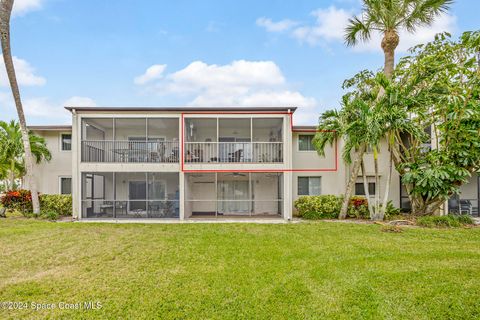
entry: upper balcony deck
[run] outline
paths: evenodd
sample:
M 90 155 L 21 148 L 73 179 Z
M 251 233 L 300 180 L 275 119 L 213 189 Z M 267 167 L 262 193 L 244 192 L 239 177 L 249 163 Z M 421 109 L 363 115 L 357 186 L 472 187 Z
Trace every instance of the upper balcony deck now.
M 90 118 L 82 118 L 81 124 L 80 161 L 84 163 L 150 163 L 179 164 L 182 160 L 186 164 L 197 164 L 268 163 L 281 164 L 284 160 L 284 118 L 268 116 L 262 117 L 254 117 L 247 115 L 239 117 L 218 116 L 206 117 L 196 117 L 192 116 L 164 118 L 147 117 L 143 118 L 106 117 Z M 183 126 L 183 134 L 179 128 Z

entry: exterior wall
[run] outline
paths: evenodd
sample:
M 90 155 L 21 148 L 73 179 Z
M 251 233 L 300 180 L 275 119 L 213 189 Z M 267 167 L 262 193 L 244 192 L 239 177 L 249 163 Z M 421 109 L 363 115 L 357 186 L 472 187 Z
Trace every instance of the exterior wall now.
M 39 193 L 50 194 L 60 194 L 60 177 L 72 177 L 72 151 L 61 151 L 61 133 L 72 133 L 67 131 L 35 131 L 36 134 L 45 138 L 47 146 L 52 155 L 52 159 L 48 162 L 43 161 L 39 164 L 34 164 L 34 176 Z
M 183 165 L 179 163 L 84 163 L 80 162 L 81 128 L 81 118 L 131 118 L 135 117 L 148 118 L 178 118 L 178 133 L 171 131 L 166 140 L 177 138 L 181 141 L 182 134 L 181 113 L 177 112 L 151 112 L 139 114 L 132 111 L 115 114 L 104 112 L 85 112 L 80 114 L 73 112 L 72 151 L 61 151 L 61 133 L 68 133 L 57 131 L 35 131 L 40 135 L 46 138 L 48 148 L 52 154 L 52 161 L 35 165 L 35 177 L 40 193 L 59 193 L 59 177 L 72 177 L 72 191 L 74 199 L 74 215 L 80 213 L 81 195 L 81 174 L 85 172 L 179 172 L 180 204 L 180 219 L 187 218 L 192 210 L 192 204 L 183 200 L 193 197 L 203 197 L 200 193 L 208 189 L 194 190 L 188 176 L 189 172 L 201 171 L 214 172 L 236 172 L 240 171 L 253 172 L 271 171 L 283 173 L 282 183 L 284 207 L 283 214 L 286 219 L 290 219 L 292 214 L 293 201 L 298 198 L 298 177 L 321 177 L 321 194 L 332 194 L 339 195 L 343 194 L 349 176 L 349 167 L 341 160 L 342 141 L 338 142 L 337 146 L 327 146 L 325 157 L 321 157 L 314 151 L 299 151 L 298 146 L 298 138 L 300 134 L 315 134 L 311 132 L 292 132 L 289 115 L 279 115 L 275 116 L 283 119 L 284 163 L 187 163 Z M 380 180 L 380 196 L 383 197 L 389 166 L 389 156 L 386 142 L 381 144 L 379 156 Z M 388 197 L 396 207 L 400 207 L 400 177 L 394 168 Z M 189 114 L 184 117 L 201 118 L 212 118 L 223 117 L 234 118 L 251 117 L 256 118 L 275 117 L 263 114 Z M 470 183 L 461 187 L 461 198 L 478 199 L 477 176 L 471 178 Z M 373 153 L 366 153 L 364 157 L 366 162 L 366 172 L 370 182 L 374 181 Z M 266 194 L 271 191 L 266 184 L 262 182 L 258 184 L 257 190 L 265 190 Z M 259 130 L 258 134 L 267 137 L 269 132 Z M 207 138 L 218 133 L 212 129 Z M 357 182 L 362 182 L 362 177 L 358 176 Z M 204 141 L 203 137 L 198 140 Z

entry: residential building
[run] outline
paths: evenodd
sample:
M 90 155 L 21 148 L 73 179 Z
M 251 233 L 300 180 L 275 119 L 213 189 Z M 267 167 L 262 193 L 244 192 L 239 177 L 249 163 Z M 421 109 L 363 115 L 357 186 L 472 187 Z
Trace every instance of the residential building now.
M 274 108 L 121 107 L 66 107 L 72 114 L 72 126 L 31 126 L 32 130 L 45 138 L 52 153 L 52 161 L 36 165 L 35 177 L 41 193 L 73 193 L 73 214 L 79 219 L 159 219 L 266 218 L 292 219 L 294 200 L 303 195 L 342 194 L 348 179 L 349 170 L 340 157 L 341 141 L 327 147 L 324 157 L 319 156 L 312 146 L 312 139 L 317 129 L 313 126 L 296 126 L 291 122 L 295 107 Z M 479 180 L 476 175 L 469 184 L 464 186 L 456 207 L 453 202 L 451 210 L 467 211 L 472 214 L 478 214 L 479 194 Z M 380 156 L 380 186 L 375 185 L 373 163 L 366 153 L 366 170 L 371 195 L 376 188 L 384 189 L 389 158 Z M 395 206 L 409 207 L 398 176 L 395 171 L 390 188 L 390 198 Z M 362 180 L 359 176 L 355 191 L 357 195 L 364 195 Z M 380 149 L 380 154 L 389 152 L 384 144 Z

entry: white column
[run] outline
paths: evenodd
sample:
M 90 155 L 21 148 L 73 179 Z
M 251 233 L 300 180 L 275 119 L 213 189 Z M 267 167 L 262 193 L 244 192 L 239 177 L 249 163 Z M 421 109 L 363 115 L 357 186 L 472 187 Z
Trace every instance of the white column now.
M 185 220 L 185 175 L 183 172 L 179 172 L 179 219 L 181 220 Z
M 79 170 L 79 164 L 81 152 L 81 122 L 78 115 L 76 114 L 75 110 L 72 110 L 72 161 L 72 202 L 73 218 L 81 219 L 81 178 Z

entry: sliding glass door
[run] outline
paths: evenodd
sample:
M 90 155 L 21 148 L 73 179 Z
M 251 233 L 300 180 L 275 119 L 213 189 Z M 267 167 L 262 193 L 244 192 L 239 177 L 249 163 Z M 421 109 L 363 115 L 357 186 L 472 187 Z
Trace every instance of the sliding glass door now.
M 218 212 L 224 215 L 245 215 L 250 213 L 249 188 L 249 181 L 231 181 L 218 181 Z

